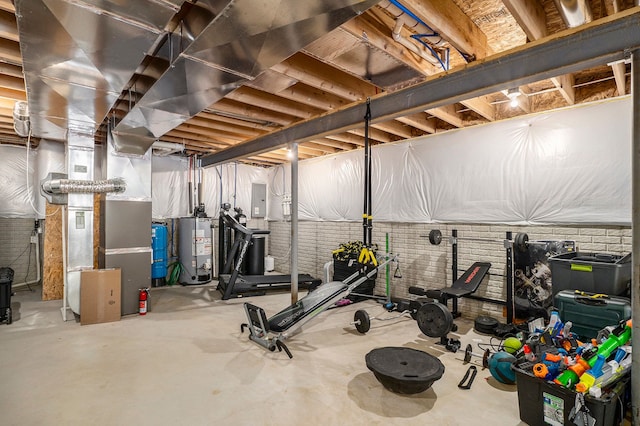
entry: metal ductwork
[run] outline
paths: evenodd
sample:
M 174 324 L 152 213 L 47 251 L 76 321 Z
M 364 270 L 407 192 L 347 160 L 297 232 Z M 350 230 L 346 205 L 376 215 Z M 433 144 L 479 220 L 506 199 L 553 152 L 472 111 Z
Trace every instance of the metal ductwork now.
M 570 29 L 587 23 L 593 20 L 592 12 L 588 0 L 554 0 L 556 6 L 563 20 Z
M 180 9 L 184 2 L 180 0 L 139 0 L 128 2 L 116 0 L 14 0 L 21 47 L 32 134 L 37 137 L 61 140 L 67 140 L 68 131 L 92 134 L 103 121 L 111 107 L 118 98 L 147 53 L 152 52 L 164 36 L 166 27 Z
M 118 102 L 114 115 L 113 142 L 118 152 L 140 155 L 146 152 L 155 140 L 209 106 L 239 86 L 375 4 L 379 0 L 333 0 L 329 1 L 273 0 L 139 0 L 127 2 L 119 0 L 14 0 L 20 37 L 32 134 L 37 137 L 66 140 L 69 131 L 91 135 L 103 124 L 108 113 Z
M 184 18 L 184 25 L 168 38 L 157 63 L 164 67 L 164 72 L 116 125 L 112 133 L 116 149 L 120 152 L 139 154 L 145 152 L 158 138 L 203 110 L 249 80 L 254 79 L 261 73 L 340 25 L 349 19 L 376 4 L 377 0 L 339 0 L 325 1 L 269 0 L 260 1 L 250 0 L 218 1 L 198 1 Z M 201 21 L 194 23 L 193 16 L 210 16 L 211 20 L 203 27 Z

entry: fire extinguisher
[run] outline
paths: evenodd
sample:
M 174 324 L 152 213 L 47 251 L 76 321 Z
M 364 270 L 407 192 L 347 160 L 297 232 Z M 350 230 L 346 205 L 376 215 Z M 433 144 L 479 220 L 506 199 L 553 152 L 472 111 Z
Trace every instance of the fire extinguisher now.
M 139 315 L 146 315 L 148 309 L 149 289 L 147 288 L 141 288 L 143 289 L 139 289 Z

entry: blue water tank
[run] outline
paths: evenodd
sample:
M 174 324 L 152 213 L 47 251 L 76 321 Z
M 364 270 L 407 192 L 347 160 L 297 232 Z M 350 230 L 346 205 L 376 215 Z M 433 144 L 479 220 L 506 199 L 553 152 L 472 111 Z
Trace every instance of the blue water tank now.
M 160 223 L 152 223 L 152 241 L 153 261 L 151 269 L 152 286 L 157 287 L 166 285 L 167 265 L 167 250 L 168 232 L 166 224 Z

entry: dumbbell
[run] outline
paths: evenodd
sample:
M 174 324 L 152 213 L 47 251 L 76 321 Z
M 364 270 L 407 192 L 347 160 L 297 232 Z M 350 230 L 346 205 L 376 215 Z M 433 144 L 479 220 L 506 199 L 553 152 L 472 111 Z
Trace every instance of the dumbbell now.
M 489 349 L 487 349 L 481 354 L 473 353 L 471 344 L 468 344 L 465 349 L 464 356 L 463 360 L 465 364 L 470 363 L 473 357 L 482 358 L 482 368 L 488 368 L 489 364 L 489 358 L 491 354 Z

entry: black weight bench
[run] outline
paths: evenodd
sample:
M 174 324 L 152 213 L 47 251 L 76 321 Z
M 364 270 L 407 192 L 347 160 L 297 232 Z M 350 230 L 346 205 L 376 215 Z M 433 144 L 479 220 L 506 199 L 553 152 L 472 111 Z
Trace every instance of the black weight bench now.
M 414 295 L 423 296 L 428 298 L 437 300 L 446 306 L 449 299 L 454 299 L 452 315 L 459 318 L 460 314 L 457 310 L 457 298 L 464 297 L 470 295 L 476 292 L 482 281 L 487 274 L 491 266 L 490 262 L 476 262 L 465 271 L 463 275 L 454 282 L 451 287 L 446 287 L 442 289 L 425 289 L 413 286 L 408 288 L 409 293 Z

